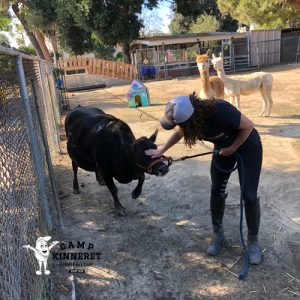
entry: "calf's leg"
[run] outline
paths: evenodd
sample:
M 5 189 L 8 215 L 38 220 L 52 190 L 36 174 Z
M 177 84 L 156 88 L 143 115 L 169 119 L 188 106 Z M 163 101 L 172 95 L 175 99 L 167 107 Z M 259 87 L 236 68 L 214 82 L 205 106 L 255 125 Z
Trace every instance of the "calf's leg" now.
M 127 210 L 123 207 L 118 198 L 118 194 L 117 196 L 118 191 L 116 186 L 115 185 L 112 177 L 107 176 L 103 176 L 104 181 L 112 195 L 114 200 L 115 210 L 118 216 L 126 216 L 127 214 Z
M 135 189 L 134 189 L 132 193 L 132 197 L 133 199 L 137 199 L 140 195 L 142 191 L 143 184 L 145 179 L 145 174 L 143 173 L 138 179 L 138 183 Z
M 78 167 L 72 160 L 73 175 L 74 173 L 73 184 L 73 192 L 74 194 L 78 194 L 80 193 L 78 181 L 77 175 Z
M 101 174 L 97 171 L 95 172 L 96 176 L 96 180 L 98 181 L 99 185 L 104 186 L 105 186 L 105 183 L 103 178 Z

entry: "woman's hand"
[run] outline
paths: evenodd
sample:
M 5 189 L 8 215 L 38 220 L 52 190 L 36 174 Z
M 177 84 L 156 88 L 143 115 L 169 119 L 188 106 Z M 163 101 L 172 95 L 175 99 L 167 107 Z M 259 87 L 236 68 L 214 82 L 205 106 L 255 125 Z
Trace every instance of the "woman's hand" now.
M 220 155 L 225 156 L 229 156 L 233 154 L 237 149 L 234 145 L 229 146 L 231 147 L 221 148 L 221 149 L 219 153 Z
M 162 157 L 164 152 L 165 152 L 179 141 L 183 136 L 183 130 L 179 128 L 178 130 L 174 131 L 174 132 L 169 138 L 166 143 L 160 146 L 156 149 L 149 149 L 145 151 L 145 154 L 150 156 L 153 158 L 158 158 Z
M 163 152 L 163 147 L 161 146 L 156 149 L 149 149 L 145 151 L 145 154 L 152 157 L 153 158 L 159 158 L 163 156 L 164 150 Z

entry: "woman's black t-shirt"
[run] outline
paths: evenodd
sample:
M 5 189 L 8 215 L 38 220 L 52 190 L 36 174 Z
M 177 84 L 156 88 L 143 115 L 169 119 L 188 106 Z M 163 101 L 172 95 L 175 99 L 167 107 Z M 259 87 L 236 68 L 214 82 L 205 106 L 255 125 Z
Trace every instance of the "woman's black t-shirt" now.
M 236 137 L 238 133 L 240 124 L 241 114 L 234 106 L 227 102 L 223 100 L 216 100 L 216 109 L 215 113 L 203 121 L 205 125 L 204 132 L 204 136 L 203 140 L 211 142 L 215 145 L 216 148 L 224 148 L 228 147 L 232 144 Z M 254 128 L 244 143 L 240 146 L 238 150 L 248 150 L 257 146 L 260 142 L 260 138 L 258 133 L 256 129 Z

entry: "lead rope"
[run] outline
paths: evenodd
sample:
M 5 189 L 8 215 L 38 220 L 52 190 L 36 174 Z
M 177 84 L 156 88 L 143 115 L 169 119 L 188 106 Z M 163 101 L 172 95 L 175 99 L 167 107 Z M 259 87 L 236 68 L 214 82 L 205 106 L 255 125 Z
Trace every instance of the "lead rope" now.
M 241 179 L 241 184 L 240 191 L 241 189 L 240 198 L 240 239 L 242 244 L 244 255 L 244 264 L 242 272 L 239 275 L 239 279 L 242 280 L 246 278 L 248 274 L 249 266 L 249 256 L 247 246 L 246 246 L 243 234 L 243 198 L 245 186 L 245 173 L 244 162 L 242 158 L 239 153 L 235 152 L 234 155 L 236 159 L 237 163 L 235 167 L 229 170 L 224 169 L 219 166 L 216 162 L 216 158 L 219 154 L 219 150 L 213 150 L 215 151 L 207 152 L 190 156 L 186 156 L 173 160 L 170 161 L 172 162 L 181 161 L 192 158 L 206 155 L 213 154 L 213 163 L 217 170 L 218 170 L 225 173 L 231 173 L 236 170 L 239 165 L 240 169 Z

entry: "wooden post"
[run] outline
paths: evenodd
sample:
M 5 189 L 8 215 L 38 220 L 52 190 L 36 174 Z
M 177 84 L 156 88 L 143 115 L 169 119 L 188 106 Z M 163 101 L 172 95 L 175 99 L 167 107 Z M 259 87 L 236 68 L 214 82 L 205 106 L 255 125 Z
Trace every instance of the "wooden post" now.
M 165 80 L 167 77 L 167 70 L 166 67 L 167 69 L 165 56 L 164 44 L 162 44 L 162 51 L 164 55 L 164 68 Z

